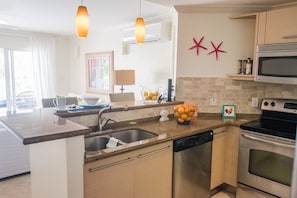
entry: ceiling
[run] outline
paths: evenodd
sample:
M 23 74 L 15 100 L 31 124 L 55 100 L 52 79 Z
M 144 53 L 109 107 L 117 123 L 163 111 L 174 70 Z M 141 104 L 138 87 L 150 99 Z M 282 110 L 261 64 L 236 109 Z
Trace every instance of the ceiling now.
M 193 7 L 193 5 L 198 6 L 222 6 L 261 7 L 270 7 L 285 3 L 296 2 L 296 0 L 146 0 L 148 1 L 142 0 L 140 5 L 140 0 L 84 0 L 82 3 L 81 0 L 4 0 L 0 0 L 0 30 L 15 30 L 35 32 L 40 32 L 63 35 L 76 35 L 75 22 L 75 17 L 77 8 L 81 3 L 87 7 L 90 17 L 90 31 L 98 32 L 122 27 L 133 24 L 135 20 L 140 14 L 146 20 L 157 18 L 164 16 L 170 16 L 172 11 L 172 7 L 175 6 Z

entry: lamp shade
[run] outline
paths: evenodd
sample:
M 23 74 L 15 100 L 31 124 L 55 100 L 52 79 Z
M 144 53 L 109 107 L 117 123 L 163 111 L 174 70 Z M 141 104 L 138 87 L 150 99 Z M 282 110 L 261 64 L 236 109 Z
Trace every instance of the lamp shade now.
M 115 70 L 113 74 L 114 74 L 113 78 L 114 80 L 114 84 L 117 85 L 134 85 L 135 83 L 135 70 Z
M 144 21 L 142 17 L 138 17 L 136 20 L 135 27 L 135 31 L 136 43 L 144 43 L 145 33 L 145 26 Z
M 80 38 L 86 38 L 88 34 L 89 22 L 89 17 L 87 7 L 83 6 L 79 6 L 77 12 L 76 19 L 76 23 L 77 33 Z

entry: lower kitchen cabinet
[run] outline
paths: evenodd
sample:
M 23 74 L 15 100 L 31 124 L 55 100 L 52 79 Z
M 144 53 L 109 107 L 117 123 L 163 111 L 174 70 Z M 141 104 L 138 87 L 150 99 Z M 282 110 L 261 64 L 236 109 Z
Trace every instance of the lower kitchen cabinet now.
M 134 184 L 134 180 L 133 159 L 131 157 L 130 152 L 126 154 L 118 155 L 116 156 L 86 164 L 84 168 L 84 198 L 96 198 L 129 197 L 133 197 Z
M 86 164 L 84 168 L 84 198 L 97 198 L 132 197 L 136 198 L 155 197 L 170 198 L 172 190 L 172 141 L 137 150 L 118 155 Z
M 212 154 L 211 173 L 211 189 L 213 189 L 218 186 L 224 183 L 224 179 L 225 159 L 225 152 L 227 131 L 227 127 L 223 127 L 218 129 L 214 130 L 214 134 L 212 146 Z
M 141 152 L 135 164 L 135 198 L 150 198 L 154 197 L 171 198 L 172 190 L 172 160 L 173 156 L 172 151 L 172 143 L 167 143 L 155 147 L 144 149 Z
M 212 147 L 212 154 L 211 185 L 211 189 L 213 189 L 220 185 L 224 183 L 236 187 L 237 183 L 237 170 L 238 160 L 239 144 L 240 128 L 233 126 L 226 127 L 222 127 L 214 130 L 214 137 Z

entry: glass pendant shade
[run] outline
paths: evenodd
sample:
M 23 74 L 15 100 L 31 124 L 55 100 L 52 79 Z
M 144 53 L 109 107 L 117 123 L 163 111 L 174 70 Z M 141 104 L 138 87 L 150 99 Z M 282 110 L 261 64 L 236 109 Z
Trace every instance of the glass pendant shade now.
M 139 17 L 136 19 L 135 30 L 136 43 L 144 43 L 145 33 L 145 26 L 144 21 L 142 17 Z
M 83 6 L 79 6 L 77 12 L 76 19 L 76 23 L 77 33 L 80 38 L 86 38 L 88 34 L 89 23 L 89 19 L 87 7 Z

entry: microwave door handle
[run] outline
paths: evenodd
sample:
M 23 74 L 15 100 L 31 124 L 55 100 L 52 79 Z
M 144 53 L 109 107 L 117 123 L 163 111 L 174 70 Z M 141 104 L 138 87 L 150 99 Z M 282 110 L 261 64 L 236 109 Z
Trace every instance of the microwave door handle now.
M 268 140 L 252 136 L 246 134 L 242 134 L 243 137 L 253 140 L 261 142 L 263 142 L 275 145 L 284 147 L 291 148 L 295 149 L 295 145 L 291 145 L 285 144 L 279 142 L 275 142 Z

